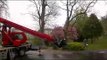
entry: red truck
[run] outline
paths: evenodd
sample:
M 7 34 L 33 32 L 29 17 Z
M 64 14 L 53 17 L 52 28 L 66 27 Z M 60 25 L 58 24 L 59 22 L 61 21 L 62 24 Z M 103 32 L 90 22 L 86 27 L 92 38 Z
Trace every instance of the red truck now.
M 31 49 L 31 43 L 30 45 L 27 41 L 27 38 L 25 34 L 25 32 L 40 38 L 42 38 L 42 39 L 55 44 L 58 46 L 58 45 L 55 41 L 55 40 L 52 36 L 42 33 L 35 31 L 30 29 L 17 24 L 3 18 L 0 18 L 0 23 L 2 23 L 1 27 L 0 25 L 0 30 L 1 36 L 0 37 L 2 37 L 1 42 L 2 40 L 2 46 L 0 46 L 0 58 L 1 60 L 4 59 L 11 60 L 15 60 L 13 59 L 17 56 L 22 56 L 26 53 L 25 52 Z M 18 32 L 12 31 L 12 29 L 13 27 L 22 31 L 23 32 Z

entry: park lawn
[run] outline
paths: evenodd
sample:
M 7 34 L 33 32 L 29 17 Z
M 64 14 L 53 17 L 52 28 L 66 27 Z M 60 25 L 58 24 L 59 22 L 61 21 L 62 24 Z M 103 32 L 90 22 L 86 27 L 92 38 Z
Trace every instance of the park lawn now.
M 105 36 L 103 36 L 98 39 L 100 40 L 97 40 L 92 44 L 89 43 L 88 48 L 87 46 L 86 50 L 107 50 L 107 35 Z

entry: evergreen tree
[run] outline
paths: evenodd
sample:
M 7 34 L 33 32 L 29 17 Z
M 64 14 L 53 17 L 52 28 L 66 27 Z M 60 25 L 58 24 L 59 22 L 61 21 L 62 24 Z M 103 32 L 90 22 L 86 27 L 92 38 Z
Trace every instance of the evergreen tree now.
M 89 39 L 91 39 L 92 44 L 93 42 L 93 38 L 99 38 L 97 37 L 101 36 L 102 32 L 103 32 L 103 28 L 99 20 L 95 14 L 91 14 L 89 18 L 86 22 L 83 28 L 83 33 L 82 31 L 84 38 Z

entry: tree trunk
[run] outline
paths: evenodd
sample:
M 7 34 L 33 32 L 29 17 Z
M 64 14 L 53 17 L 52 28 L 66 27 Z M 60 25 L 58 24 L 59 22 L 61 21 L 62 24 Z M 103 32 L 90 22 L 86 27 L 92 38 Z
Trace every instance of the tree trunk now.
M 64 34 L 65 40 L 68 40 L 67 35 L 69 34 L 67 34 L 69 23 L 69 11 L 68 4 L 68 0 L 67 1 L 67 6 L 66 4 L 67 12 L 67 16 L 66 21 L 64 27 Z
M 92 37 L 91 39 L 91 44 L 95 43 L 94 42 L 94 39 Z
M 47 3 L 46 5 L 46 0 L 41 0 L 42 6 L 42 11 L 40 19 L 40 32 L 44 33 L 45 21 L 44 22 L 45 14 L 46 7 Z
M 69 21 L 67 19 L 64 27 L 64 37 L 65 37 L 65 40 L 68 40 L 67 35 L 68 35 L 68 27 L 69 27 Z M 67 18 L 68 19 L 68 18 Z
M 47 0 L 41 0 L 42 5 L 42 9 L 41 16 L 39 16 L 39 22 L 40 28 L 39 32 L 44 33 L 45 24 L 45 20 L 44 22 L 45 18 L 44 20 L 45 16 L 46 4 L 47 6 L 46 1 Z M 46 47 L 45 42 L 44 40 L 40 39 L 42 43 L 42 46 L 40 47 L 45 48 Z

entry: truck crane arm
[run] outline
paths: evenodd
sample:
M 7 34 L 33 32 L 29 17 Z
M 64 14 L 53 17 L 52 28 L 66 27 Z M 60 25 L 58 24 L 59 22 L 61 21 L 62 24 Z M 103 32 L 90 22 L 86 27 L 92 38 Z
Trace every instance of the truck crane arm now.
M 51 42 L 49 41 L 53 41 L 53 37 L 43 33 L 32 30 L 23 26 L 22 26 L 10 21 L 3 18 L 0 18 L 0 22 L 7 25 L 15 28 L 28 33 L 30 34 L 38 37 L 48 41 Z

